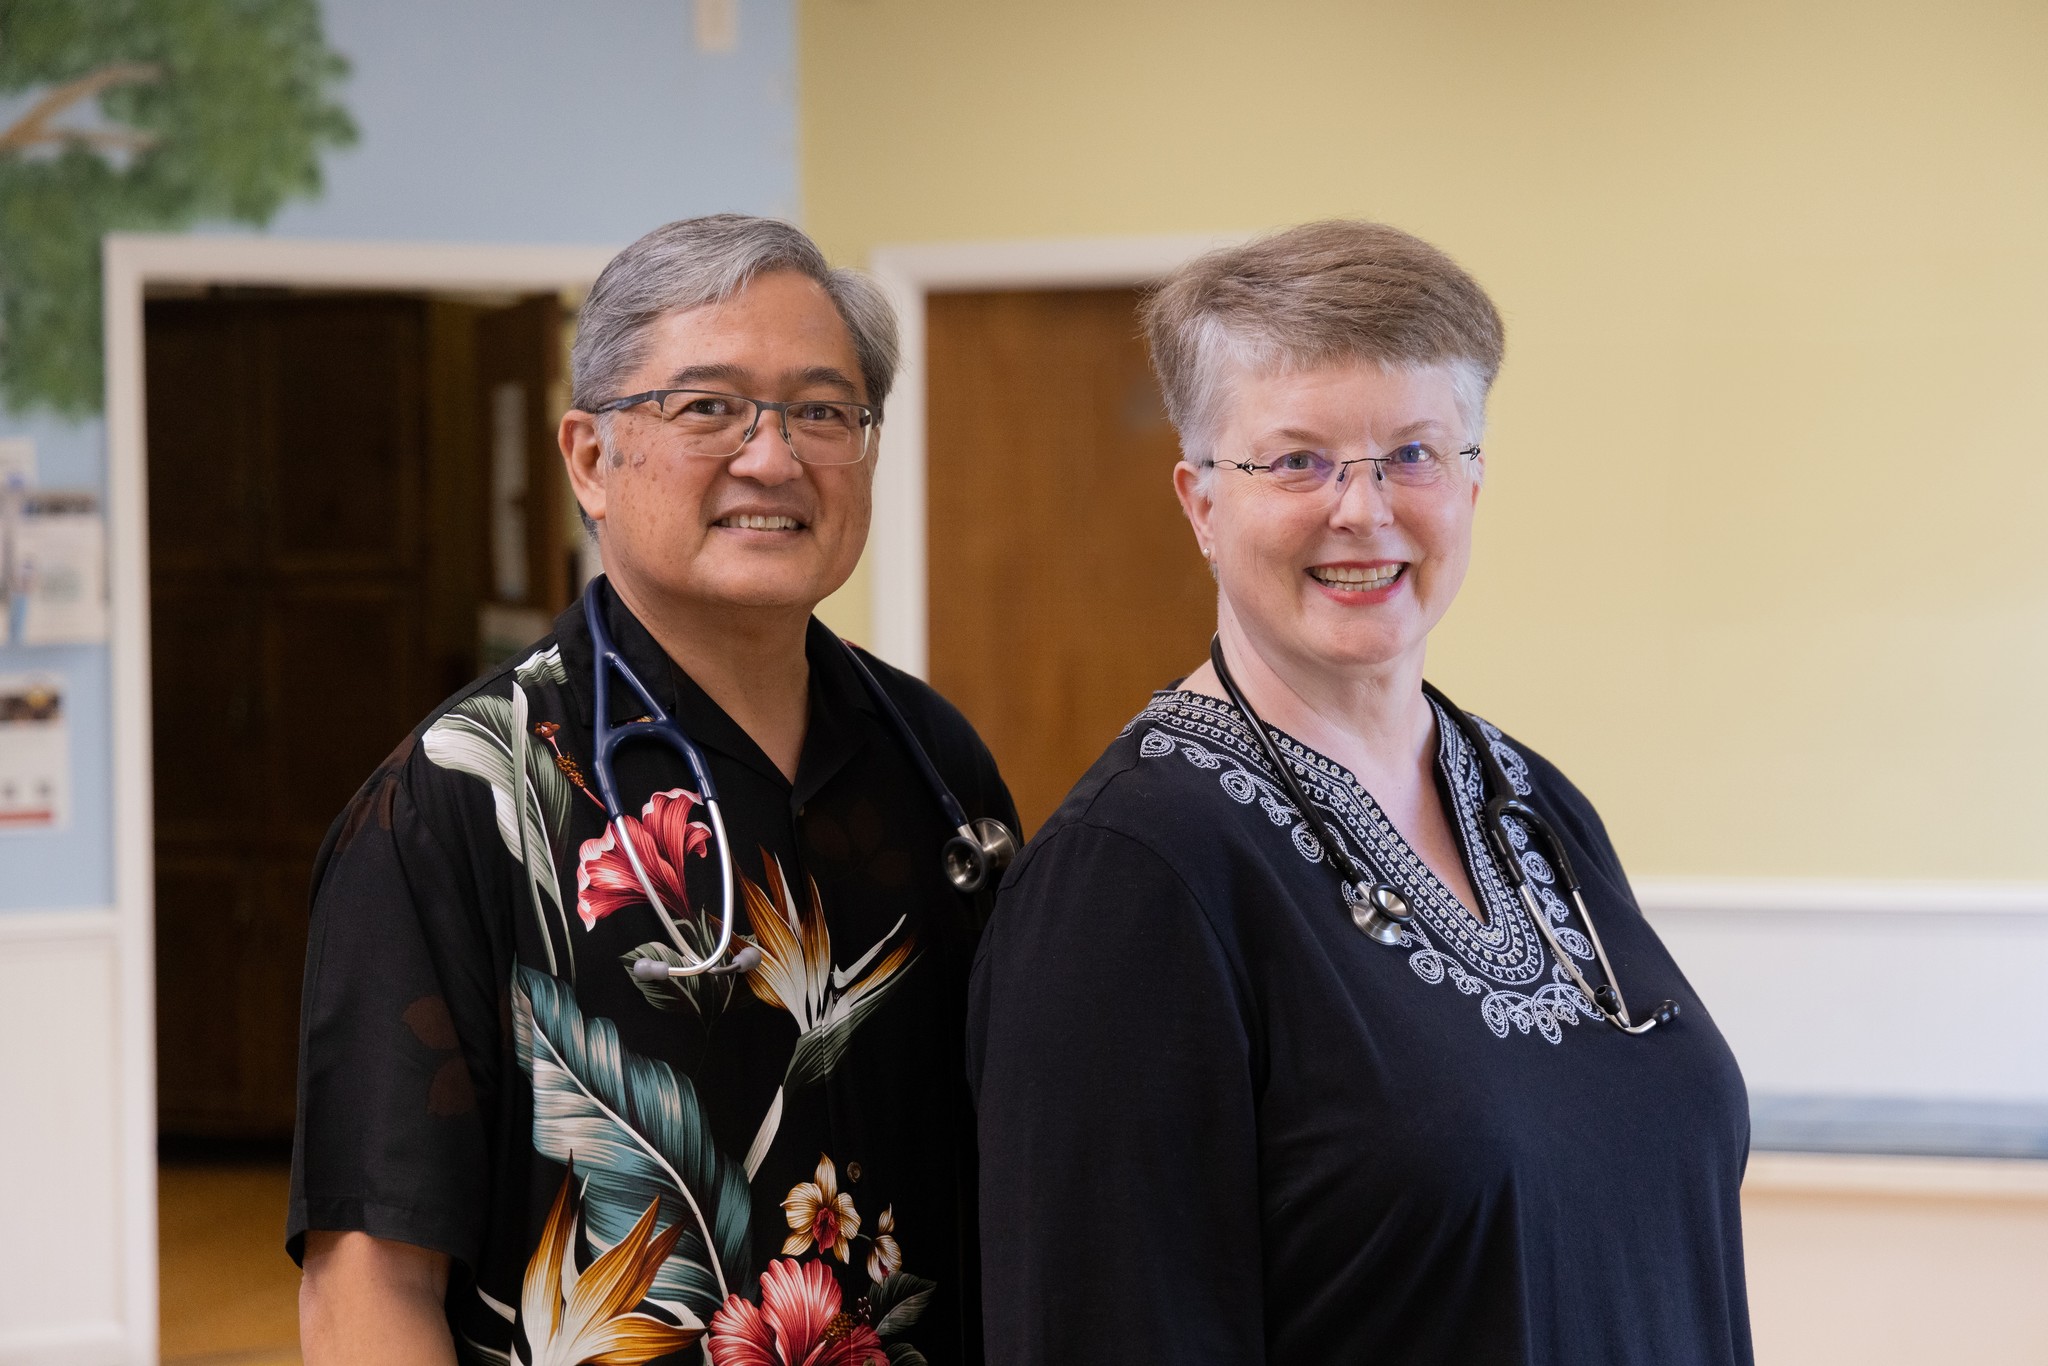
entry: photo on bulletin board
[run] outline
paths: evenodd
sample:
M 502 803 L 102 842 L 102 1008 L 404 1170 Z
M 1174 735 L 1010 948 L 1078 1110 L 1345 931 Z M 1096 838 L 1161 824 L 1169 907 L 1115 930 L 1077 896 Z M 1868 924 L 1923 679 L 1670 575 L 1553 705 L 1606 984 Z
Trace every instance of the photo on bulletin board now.
M 69 821 L 69 739 L 60 681 L 47 675 L 0 675 L 0 833 L 62 829 Z

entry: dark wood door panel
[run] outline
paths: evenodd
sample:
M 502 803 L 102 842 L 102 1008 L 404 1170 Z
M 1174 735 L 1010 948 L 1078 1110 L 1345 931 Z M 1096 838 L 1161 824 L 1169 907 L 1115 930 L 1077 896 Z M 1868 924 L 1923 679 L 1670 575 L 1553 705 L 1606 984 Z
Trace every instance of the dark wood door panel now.
M 158 575 L 151 606 L 154 782 L 156 830 L 159 839 L 206 839 L 216 829 L 249 829 L 262 809 L 260 753 L 262 690 L 252 629 L 252 592 L 228 581 Z
M 165 300 L 146 303 L 145 391 L 149 513 L 153 573 L 255 568 L 257 552 L 251 524 L 255 458 L 262 400 L 258 345 L 246 312 L 200 300 Z
M 1179 454 L 1139 337 L 1134 290 L 1084 290 L 932 295 L 928 312 L 928 560 L 931 681 L 975 722 L 1010 783 L 1028 831 L 1036 827 L 1151 692 L 1199 664 L 1214 622 L 1214 591 L 1171 489 L 1171 472 Z
M 395 572 L 415 568 L 422 472 L 425 305 L 421 300 L 297 300 L 268 311 L 260 319 L 270 377 L 266 398 L 266 458 L 259 462 L 266 564 L 279 572 Z
M 157 1058 L 160 1119 L 164 1127 L 182 1132 L 216 1132 L 243 1108 L 247 1080 L 242 1060 L 245 1013 L 239 987 L 243 946 L 256 916 L 256 889 L 241 863 L 229 857 L 167 857 L 160 851 L 157 864 Z
M 278 836 L 317 839 L 385 752 L 418 721 L 422 708 L 417 678 L 421 671 L 416 584 L 310 584 L 272 594 L 262 618 L 262 675 L 273 716 L 268 719 L 268 808 Z

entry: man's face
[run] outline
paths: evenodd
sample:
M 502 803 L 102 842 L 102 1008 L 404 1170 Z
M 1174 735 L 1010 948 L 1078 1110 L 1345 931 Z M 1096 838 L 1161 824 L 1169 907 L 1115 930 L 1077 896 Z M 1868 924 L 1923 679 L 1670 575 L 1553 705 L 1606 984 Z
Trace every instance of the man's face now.
M 599 445 L 595 418 L 574 411 L 563 420 L 561 440 L 579 502 L 597 524 L 603 563 L 615 586 L 645 607 L 792 609 L 807 613 L 848 578 L 863 548 L 870 520 L 874 453 L 856 465 L 812 465 L 795 460 L 776 414 L 765 412 L 751 441 L 730 459 L 689 454 L 657 405 L 648 402 L 611 415 L 609 440 Z M 699 388 L 772 401 L 815 399 L 867 401 L 852 338 L 831 299 L 819 283 L 792 271 L 765 274 L 722 303 L 670 313 L 649 326 L 643 363 L 616 387 L 620 396 L 656 389 Z

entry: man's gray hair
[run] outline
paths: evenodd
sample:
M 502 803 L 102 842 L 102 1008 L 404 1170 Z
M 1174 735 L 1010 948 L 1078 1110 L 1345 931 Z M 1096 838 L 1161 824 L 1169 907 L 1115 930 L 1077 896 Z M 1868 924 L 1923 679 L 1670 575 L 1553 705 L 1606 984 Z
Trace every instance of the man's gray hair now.
M 1185 457 L 1198 466 L 1211 459 L 1235 369 L 1259 374 L 1363 360 L 1396 368 L 1445 366 L 1451 374 L 1468 440 L 1477 441 L 1483 426 L 1486 396 L 1503 360 L 1504 338 L 1500 314 L 1479 284 L 1441 250 L 1388 225 L 1335 219 L 1304 225 L 1204 255 L 1171 273 L 1146 300 L 1140 312 L 1169 417 L 1178 431 Z
M 572 406 L 585 410 L 619 395 L 618 387 L 645 360 L 647 328 L 668 313 L 723 302 L 761 274 L 789 269 L 816 281 L 829 294 L 851 336 L 868 404 L 881 413 L 893 384 L 900 356 L 895 313 L 877 285 L 860 271 L 832 268 L 815 243 L 800 230 L 782 221 L 737 214 L 719 214 L 675 221 L 649 232 L 619 253 L 602 271 L 580 309 L 571 359 Z

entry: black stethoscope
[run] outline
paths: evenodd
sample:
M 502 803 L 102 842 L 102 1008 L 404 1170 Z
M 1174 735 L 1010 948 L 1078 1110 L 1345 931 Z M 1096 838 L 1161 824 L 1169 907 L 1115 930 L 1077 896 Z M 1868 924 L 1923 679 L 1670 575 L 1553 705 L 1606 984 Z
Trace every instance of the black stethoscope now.
M 1678 1017 L 1679 1005 L 1670 999 L 1660 1002 L 1643 1022 L 1632 1021 L 1564 847 L 1547 820 L 1518 798 L 1490 743 L 1476 721 L 1426 680 L 1422 691 L 1452 718 L 1480 760 L 1485 794 L 1483 828 L 1504 874 L 1518 891 L 1530 917 L 1556 959 L 1578 989 L 1612 1026 L 1636 1036 Z M 1278 773 L 1291 799 L 1339 870 L 1341 891 L 1354 925 L 1377 943 L 1399 945 L 1413 913 L 1407 898 L 1392 886 L 1368 874 L 1337 839 L 1304 794 L 1261 719 L 1242 695 L 1224 660 L 1219 637 L 1212 637 L 1209 660 L 1234 706 L 1243 714 L 1273 769 Z M 1512 815 L 1548 844 L 1551 860 L 1575 904 L 1607 982 L 1594 988 L 1559 942 L 1508 837 L 1504 818 Z M 1351 880 L 1341 880 L 1347 867 Z
M 733 954 L 735 866 L 714 781 L 704 755 L 646 689 L 614 645 L 602 620 L 601 575 L 588 584 L 581 603 L 593 650 L 594 689 L 593 768 L 610 832 L 624 851 L 644 893 L 687 962 L 675 966 L 651 959 L 635 960 L 634 977 L 652 979 L 749 972 L 760 959 L 760 950 L 750 945 Z M 694 958 L 647 874 L 638 851 L 622 825 L 624 814 L 613 770 L 613 754 L 622 743 L 642 737 L 660 741 L 680 755 L 689 766 L 710 823 L 720 869 L 722 915 L 717 942 L 707 957 Z M 964 895 L 982 890 L 1014 857 L 1018 847 L 1014 831 L 991 816 L 971 821 L 904 717 L 859 656 L 835 636 L 834 640 L 913 759 L 955 833 L 942 848 L 942 867 L 949 882 Z M 609 721 L 610 674 L 616 673 L 646 709 L 645 717 L 615 726 Z

